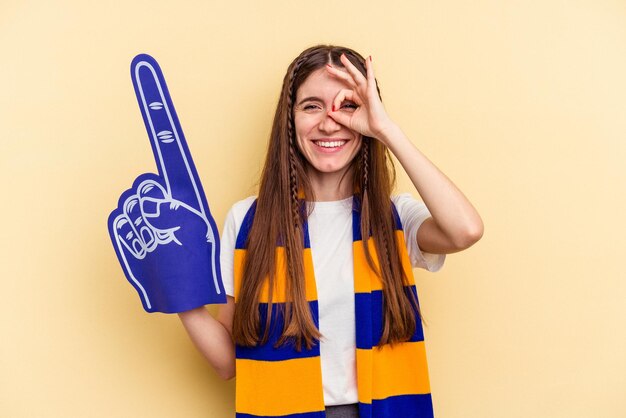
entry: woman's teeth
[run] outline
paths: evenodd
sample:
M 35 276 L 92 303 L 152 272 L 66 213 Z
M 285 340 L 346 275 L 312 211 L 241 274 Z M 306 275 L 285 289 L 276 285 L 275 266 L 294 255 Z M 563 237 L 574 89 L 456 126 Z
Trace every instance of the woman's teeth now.
M 332 148 L 339 147 L 345 144 L 348 141 L 333 141 L 329 142 L 315 141 L 315 144 L 322 147 L 327 148 Z

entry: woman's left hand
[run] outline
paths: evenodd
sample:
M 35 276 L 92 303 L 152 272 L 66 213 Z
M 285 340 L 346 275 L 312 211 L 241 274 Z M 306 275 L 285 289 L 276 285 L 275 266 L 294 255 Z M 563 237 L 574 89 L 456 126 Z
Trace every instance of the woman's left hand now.
M 331 75 L 344 81 L 352 88 L 343 89 L 338 93 L 333 102 L 333 108 L 327 112 L 335 121 L 363 135 L 375 138 L 384 142 L 384 132 L 394 124 L 386 112 L 378 94 L 372 63 L 371 56 L 366 59 L 366 77 L 342 54 L 340 58 L 346 70 L 337 69 L 329 64 L 326 68 Z M 347 101 L 353 101 L 358 107 L 352 113 L 341 111 L 342 104 Z

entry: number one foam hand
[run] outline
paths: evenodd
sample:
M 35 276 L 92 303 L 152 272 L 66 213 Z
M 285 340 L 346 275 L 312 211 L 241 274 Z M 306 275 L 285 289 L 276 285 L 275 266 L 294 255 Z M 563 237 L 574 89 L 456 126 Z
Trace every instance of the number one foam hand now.
M 219 262 L 219 234 L 212 217 L 196 170 L 162 73 L 157 62 L 150 55 L 141 54 L 134 58 L 131 65 L 131 75 L 135 91 L 148 134 L 158 170 L 158 175 L 148 173 L 140 175 L 134 182 L 132 187 L 121 195 L 117 208 L 109 215 L 108 226 L 113 245 L 123 270 L 128 280 L 138 292 L 145 310 L 149 312 L 173 313 L 186 311 L 207 304 L 226 303 Z

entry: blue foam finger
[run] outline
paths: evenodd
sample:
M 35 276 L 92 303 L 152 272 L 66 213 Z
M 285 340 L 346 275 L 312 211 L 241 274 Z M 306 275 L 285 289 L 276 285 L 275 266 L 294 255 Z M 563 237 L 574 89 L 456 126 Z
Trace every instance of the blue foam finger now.
M 173 198 L 187 203 L 198 210 L 202 209 L 202 202 L 206 207 L 206 200 L 183 133 L 162 73 L 156 61 L 148 55 L 142 54 L 134 58 L 131 65 L 131 76 L 139 105 L 151 143 L 159 174 Z
M 114 248 L 127 279 L 139 294 L 144 309 L 148 312 L 177 313 L 208 304 L 226 303 L 219 262 L 219 234 L 210 210 L 162 73 L 156 61 L 148 55 L 142 54 L 134 58 L 131 65 L 131 76 L 140 108 L 148 134 L 159 174 L 148 173 L 138 176 L 132 187 L 121 195 L 117 207 L 110 215 L 108 221 L 109 232 Z

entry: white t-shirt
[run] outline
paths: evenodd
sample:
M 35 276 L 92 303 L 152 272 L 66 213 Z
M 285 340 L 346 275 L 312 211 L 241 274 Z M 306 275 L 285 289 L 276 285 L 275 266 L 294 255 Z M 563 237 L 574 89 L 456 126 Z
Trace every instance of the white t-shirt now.
M 343 200 L 327 202 L 316 202 L 308 221 L 310 242 L 318 296 L 319 318 L 319 329 L 323 336 L 320 343 L 324 400 L 326 406 L 358 403 L 355 354 L 356 344 L 352 242 L 352 197 Z M 425 269 L 434 272 L 441 268 L 445 259 L 445 254 L 432 254 L 421 251 L 417 244 L 417 231 L 422 222 L 431 215 L 424 203 L 414 199 L 409 193 L 391 197 L 398 212 L 404 231 L 408 253 L 413 267 Z M 234 204 L 227 215 L 220 243 L 221 251 L 221 271 L 226 294 L 234 297 L 234 279 L 233 272 L 235 243 L 240 227 L 247 212 L 254 201 L 256 196 L 251 196 Z

